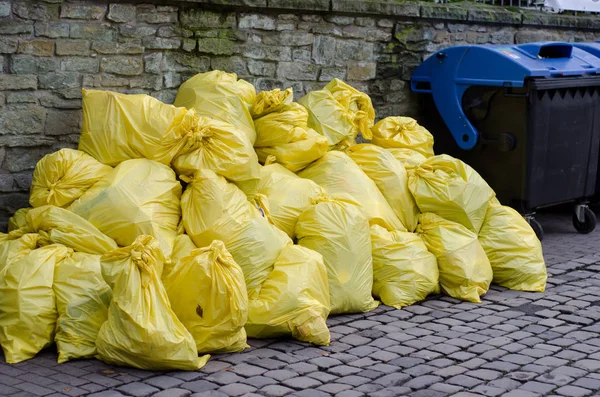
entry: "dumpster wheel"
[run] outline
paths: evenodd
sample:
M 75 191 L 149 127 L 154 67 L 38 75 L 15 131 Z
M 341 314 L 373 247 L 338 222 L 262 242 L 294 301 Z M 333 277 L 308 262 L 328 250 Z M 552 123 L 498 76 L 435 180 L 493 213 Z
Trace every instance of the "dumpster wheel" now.
M 544 231 L 542 225 L 536 220 L 532 217 L 528 219 L 527 220 L 531 227 L 540 241 L 542 241 L 544 237 Z
M 572 219 L 574 228 L 581 234 L 588 234 L 592 232 L 596 226 L 596 216 L 590 208 L 586 206 L 581 206 L 584 207 L 580 209 L 581 212 L 578 217 L 578 213 L 577 209 L 574 211 Z M 579 220 L 583 217 L 583 222 Z

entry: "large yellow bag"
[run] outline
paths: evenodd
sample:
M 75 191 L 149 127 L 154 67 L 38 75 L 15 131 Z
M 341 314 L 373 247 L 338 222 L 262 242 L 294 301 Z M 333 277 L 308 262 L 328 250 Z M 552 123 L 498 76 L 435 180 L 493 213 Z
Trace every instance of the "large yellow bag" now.
M 255 148 L 260 163 L 266 164 L 270 156 L 274 157 L 276 161 L 292 172 L 299 172 L 313 162 L 321 158 L 327 153 L 329 146 L 326 138 L 309 128 L 310 129 L 302 129 L 302 136 L 300 140 L 276 146 Z
M 94 184 L 112 170 L 112 168 L 99 162 L 95 159 L 82 151 L 65 148 L 45 156 L 37 163 L 33 176 L 29 202 L 34 207 L 46 205 L 54 205 L 60 207 L 66 207 L 82 195 Z
M 321 255 L 315 251 L 299 246 L 285 246 L 274 265 L 274 269 L 261 287 L 259 297 L 249 303 L 248 323 L 246 327 L 249 336 L 257 338 L 269 338 L 283 336 L 291 336 L 298 340 L 319 345 L 329 345 L 330 335 L 326 322 L 327 317 L 330 311 L 330 303 L 326 269 Z
M 402 231 L 395 231 L 391 232 L 378 225 L 371 225 L 371 235 L 373 262 L 373 295 L 378 298 L 386 305 L 399 309 L 423 300 L 430 294 L 439 292 L 439 273 L 436 257 L 428 251 L 420 236 L 416 234 Z
M 387 148 L 403 148 L 413 150 L 428 158 L 434 155 L 433 147 L 434 141 L 433 136 L 423 127 L 418 124 L 417 121 L 409 117 L 388 117 L 381 120 L 372 127 L 372 143 Z
M 352 115 L 335 98 L 332 93 L 326 90 L 312 91 L 297 101 L 308 110 L 308 126 L 327 138 L 329 146 L 332 147 L 342 142 L 349 141 L 354 141 L 356 129 Z
M 12 231 L 17 230 L 26 226 L 26 217 L 27 213 L 32 209 L 30 208 L 21 208 L 16 211 L 10 219 L 9 217 L 8 226 L 8 232 Z
M 325 194 L 325 189 L 319 186 L 311 180 L 301 178 L 281 165 L 274 163 L 262 167 L 261 172 L 261 179 L 258 192 L 266 196 L 268 200 L 270 218 L 274 225 L 287 234 L 291 238 L 295 238 L 295 229 L 298 218 L 302 213 L 312 205 L 313 200 Z
M 153 97 L 142 94 L 130 95 L 107 91 L 91 90 L 83 89 L 83 114 L 82 131 L 78 148 L 104 164 L 115 166 L 125 160 L 137 158 L 147 158 L 168 165 L 181 149 L 192 144 L 203 135 L 199 135 L 198 116 L 194 110 L 162 103 Z
M 459 223 L 478 234 L 485 217 L 489 200 L 496 196 L 494 192 L 478 173 L 466 163 L 447 155 L 439 155 L 429 158 L 418 167 L 413 169 L 409 173 L 409 187 L 421 212 L 429 212 L 434 213 L 448 220 Z
M 331 309 L 331 314 L 366 312 L 376 308 L 378 304 L 371 296 L 373 281 L 373 272 L 369 223 L 364 211 L 348 196 L 338 195 L 334 198 L 323 197 L 315 201 L 314 205 L 301 214 L 296 227 L 296 233 L 298 240 L 298 245 L 314 250 L 322 255 L 327 270 Z
M 162 278 L 173 311 L 185 327 L 189 330 L 195 341 L 197 350 L 202 353 L 215 352 L 225 353 L 242 351 L 247 347 L 245 326 L 248 315 L 248 298 L 243 273 L 221 241 L 215 240 L 207 247 L 193 250 L 186 256 L 178 260 L 173 269 L 167 276 Z
M 7 363 L 17 363 L 32 358 L 40 351 L 52 343 L 55 331 L 57 316 L 55 297 L 52 288 L 55 266 L 72 251 L 63 245 L 51 245 L 33 250 L 9 263 L 0 272 L 0 342 Z
M 187 256 L 194 250 L 197 248 L 191 239 L 187 234 L 180 234 L 175 238 L 172 253 L 170 259 L 170 261 L 166 261 L 163 267 L 163 271 L 161 277 L 163 279 L 170 277 L 170 273 L 173 269 L 176 264 L 183 258 Z
M 309 179 L 326 189 L 329 194 L 337 194 L 342 193 L 349 194 L 356 202 L 360 204 L 366 213 L 371 224 L 378 224 L 390 230 L 405 230 L 404 225 L 396 215 L 376 185 L 347 154 L 337 151 L 332 151 L 299 173 L 300 177 Z
M 361 144 L 350 147 L 348 155 L 376 185 L 406 229 L 411 232 L 415 231 L 418 221 L 419 209 L 413 197 L 408 188 L 408 175 L 405 168 L 402 163 L 395 158 L 388 150 L 371 144 Z
M 477 303 L 481 302 L 480 296 L 486 293 L 492 280 L 493 275 L 491 266 L 486 254 L 478 240 L 476 234 L 459 224 L 445 219 L 432 213 L 424 213 L 419 216 L 419 224 L 417 231 L 422 237 L 429 251 L 435 255 L 438 261 L 440 285 L 443 292 L 452 297 L 459 299 Z
M 303 106 L 297 103 L 293 102 L 293 92 L 291 87 L 286 90 L 282 91 L 279 88 L 271 91 L 263 91 L 258 94 L 252 112 L 257 137 L 253 147 L 266 147 L 282 145 L 302 139 L 302 131 L 307 129 L 308 117 L 308 112 Z
M 342 105 L 351 116 L 354 127 L 354 138 L 360 132 L 363 138 L 368 139 L 372 138 L 371 128 L 374 126 L 375 112 L 370 97 L 366 94 L 352 87 L 339 79 L 335 78 L 326 85 L 323 89 L 332 93 L 333 97 Z
M 86 219 L 104 233 L 115 240 L 121 246 L 131 245 L 139 235 L 150 235 L 157 238 L 165 255 L 170 256 L 181 214 L 179 204 L 182 188 L 174 173 L 169 167 L 154 161 L 143 159 L 123 161 L 70 206 L 70 210 Z
M 210 356 L 198 357 L 194 339 L 172 311 L 167 294 L 160 279 L 164 259 L 158 241 L 150 236 L 139 236 L 132 245 L 113 251 L 102 256 L 101 261 L 102 276 L 113 291 L 113 298 L 108 311 L 108 319 L 102 326 L 98 334 L 96 345 L 99 359 L 109 364 L 130 366 L 148 370 L 197 370 L 205 365 Z
M 101 326 L 108 319 L 108 309 L 112 296 L 112 291 L 103 279 L 100 264 L 100 256 L 82 253 L 73 253 L 57 264 L 55 268 L 53 290 L 55 294 L 58 317 L 55 340 L 57 345 L 59 363 L 74 359 L 93 358 L 96 354 L 96 340 Z
M 292 243 L 289 237 L 270 223 L 255 206 L 251 204 L 241 190 L 210 170 L 200 170 L 190 180 L 181 200 L 184 226 L 187 233 L 198 247 L 208 246 L 214 240 L 222 240 L 237 264 L 241 267 L 244 273 L 249 299 L 253 298 L 259 288 L 269 275 L 277 258 L 284 247 Z
M 401 162 L 407 170 L 417 167 L 427 159 L 424 155 L 412 149 L 402 148 L 386 148 L 395 158 Z
M 256 139 L 256 135 L 250 110 L 256 99 L 256 92 L 253 85 L 241 79 L 238 80 L 236 74 L 216 70 L 210 72 L 197 74 L 183 83 L 180 87 L 174 102 L 174 106 L 182 106 L 189 109 L 195 109 L 198 115 L 210 117 L 232 124 L 246 135 L 253 146 Z
M 526 291 L 543 292 L 546 286 L 547 274 L 541 244 L 535 233 L 525 219 L 514 209 L 494 203 L 490 203 L 485 220 L 479 234 L 479 240 L 490 261 L 493 272 L 493 282 L 510 289 Z
M 54 206 L 43 206 L 32 209 L 26 214 L 26 227 L 22 228 L 11 233 L 11 234 L 20 235 L 27 233 L 38 233 L 41 245 L 54 244 L 62 244 L 78 252 L 93 254 L 102 254 L 118 248 L 116 241 L 105 235 L 92 224 L 78 215 L 68 210 Z
M 39 236 L 37 233 L 23 234 L 24 235 L 11 233 L 8 234 L 0 233 L 0 272 L 10 263 L 29 253 L 29 252 L 37 247 Z

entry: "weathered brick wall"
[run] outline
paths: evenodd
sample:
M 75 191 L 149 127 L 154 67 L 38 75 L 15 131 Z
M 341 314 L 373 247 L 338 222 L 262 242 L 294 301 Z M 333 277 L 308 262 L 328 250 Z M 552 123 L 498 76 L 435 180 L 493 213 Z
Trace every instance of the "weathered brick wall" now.
M 80 129 L 81 87 L 108 89 L 132 93 L 147 93 L 167 102 L 172 102 L 180 83 L 195 73 L 216 69 L 234 72 L 253 83 L 260 90 L 292 86 L 298 96 L 321 87 L 333 77 L 342 78 L 371 95 L 379 118 L 390 115 L 417 115 L 416 99 L 409 92 L 407 81 L 413 69 L 426 56 L 445 46 L 470 43 L 517 43 L 540 40 L 587 40 L 600 39 L 598 18 L 561 17 L 535 13 L 522 14 L 499 8 L 473 8 L 472 4 L 455 6 L 440 6 L 430 3 L 404 2 L 381 0 L 208 0 L 127 2 L 123 1 L 0 0 L 0 224 L 15 210 L 27 205 L 32 169 L 42 156 L 61 147 L 76 146 Z

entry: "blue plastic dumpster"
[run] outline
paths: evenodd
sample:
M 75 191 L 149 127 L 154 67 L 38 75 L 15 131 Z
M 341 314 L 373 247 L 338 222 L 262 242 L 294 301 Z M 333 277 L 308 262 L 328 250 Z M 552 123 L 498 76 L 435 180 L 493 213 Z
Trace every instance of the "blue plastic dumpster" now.
M 519 45 L 486 45 L 453 47 L 439 51 L 421 64 L 412 75 L 411 86 L 413 91 L 428 94 L 424 101 L 428 111 L 423 124 L 435 135 L 435 152 L 450 154 L 465 161 L 479 172 L 496 192 L 500 201 L 517 209 L 525 216 L 541 239 L 543 235 L 543 228 L 534 218 L 536 209 L 563 203 L 574 202 L 573 224 L 580 233 L 590 233 L 596 226 L 596 217 L 588 207 L 588 201 L 595 191 L 600 140 L 600 64 L 600 58 L 569 43 L 548 42 Z

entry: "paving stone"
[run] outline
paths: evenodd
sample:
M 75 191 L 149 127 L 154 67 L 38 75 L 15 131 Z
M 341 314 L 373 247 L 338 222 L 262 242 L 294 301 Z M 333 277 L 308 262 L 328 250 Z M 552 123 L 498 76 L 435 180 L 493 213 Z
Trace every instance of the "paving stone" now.
M 314 365 L 306 363 L 300 362 L 301 363 L 296 363 L 288 365 L 285 369 L 295 372 L 301 375 L 303 375 L 318 370 L 318 367 Z
M 592 360 L 586 359 L 584 360 L 580 360 L 572 364 L 573 365 L 577 367 L 591 372 L 594 371 L 599 371 L 600 369 L 600 360 Z
M 418 377 L 424 375 L 429 374 L 432 372 L 437 370 L 437 368 L 430 365 L 422 364 L 417 366 L 410 368 L 405 369 L 403 372 L 408 374 L 414 377 Z M 387 373 L 391 371 L 383 371 Z
M 496 379 L 502 376 L 501 372 L 484 369 L 480 369 L 476 370 L 465 373 L 465 375 L 486 381 L 488 381 Z
M 217 384 L 210 382 L 206 380 L 196 380 L 198 381 L 187 382 L 178 386 L 181 388 L 189 390 L 195 393 L 207 391 L 216 389 L 219 387 Z
M 164 390 L 157 393 L 152 396 L 154 397 L 185 397 L 190 396 L 191 392 L 188 390 L 177 388 L 169 388 L 171 389 Z
M 321 371 L 317 371 L 319 372 L 315 372 L 305 375 L 307 376 L 315 379 L 321 381 L 319 382 L 326 383 L 331 382 L 337 379 L 338 377 L 334 375 Z
M 471 388 L 479 384 L 483 383 L 483 381 L 482 380 L 467 376 L 463 375 L 458 375 L 453 377 L 446 380 L 446 382 L 452 384 L 465 387 L 467 388 Z
M 360 397 L 365 395 L 365 393 L 354 390 L 347 390 L 336 394 L 335 397 Z
M 150 385 L 161 389 L 165 389 L 172 388 L 179 385 L 183 383 L 183 381 L 177 378 L 168 376 L 159 376 L 147 379 L 143 382 Z
M 352 386 L 346 384 L 334 383 L 329 383 L 319 387 L 318 390 L 320 390 L 328 393 L 335 394 L 339 393 L 343 391 L 348 390 L 352 388 Z
M 555 390 L 555 392 L 559 394 L 560 395 L 570 397 L 580 397 L 587 396 L 593 393 L 592 392 L 591 390 L 590 390 L 575 386 L 568 385 Z
M 580 387 L 591 390 L 600 391 L 600 379 L 596 379 L 589 377 L 585 377 L 583 378 L 577 379 L 576 381 L 571 384 L 571 385 Z
M 488 396 L 491 397 L 495 397 L 503 394 L 507 391 L 504 389 L 487 385 L 480 385 L 476 387 L 471 390 L 478 395 Z
M 238 383 L 232 383 L 234 384 L 229 384 L 221 387 L 217 390 L 233 397 L 245 395 L 245 394 L 254 392 L 257 388 L 246 384 Z
M 409 375 L 402 373 L 393 373 L 376 380 L 373 382 L 381 385 L 385 387 L 398 386 L 402 385 L 407 381 L 411 379 Z
M 404 396 L 411 392 L 411 389 L 406 387 L 391 387 L 383 389 L 371 394 L 370 397 L 389 397 Z
M 279 385 L 270 385 L 261 389 L 260 392 L 265 394 L 266 396 L 273 397 L 279 397 L 284 396 L 294 391 L 292 389 Z
M 544 374 L 539 377 L 536 378 L 536 381 L 553 384 L 558 386 L 562 386 L 570 383 L 575 379 L 573 378 L 565 375 L 557 374 Z
M 502 395 L 504 397 L 539 397 L 539 395 L 540 394 L 531 392 L 524 390 L 516 389 Z
M 411 389 L 422 389 L 430 386 L 443 380 L 441 377 L 432 375 L 424 375 L 411 379 L 402 386 L 413 388 Z
M 301 389 L 314 388 L 320 386 L 322 383 L 317 380 L 309 377 L 301 376 L 302 377 L 297 377 L 286 380 L 282 382 L 284 385 L 295 389 Z
M 361 377 L 363 376 L 353 375 L 349 375 L 351 376 L 347 376 L 336 379 L 336 383 L 339 383 L 348 384 L 355 387 L 365 384 L 371 381 L 369 378 Z
M 542 395 L 547 395 L 551 391 L 556 388 L 556 385 L 545 383 L 535 381 L 531 381 L 524 384 L 520 387 L 519 386 L 519 390 L 524 390 L 528 391 Z
M 512 390 L 516 388 L 521 386 L 521 383 L 515 380 L 507 378 L 502 378 L 490 382 L 486 385 L 506 390 Z
M 243 383 L 248 384 L 254 387 L 259 389 L 265 386 L 273 384 L 278 384 L 276 383 L 278 382 L 271 378 L 263 376 L 254 376 L 249 378 L 242 381 Z
M 293 393 L 291 396 L 304 397 L 329 397 L 330 395 L 331 394 L 322 391 L 311 389 L 307 389 L 309 390 L 304 390 Z
M 343 363 L 339 360 L 333 358 L 327 357 L 320 357 L 309 360 L 309 363 L 316 365 L 317 367 L 326 369 L 332 367 L 337 366 L 342 364 Z
M 244 363 L 242 363 L 234 366 L 231 370 L 233 372 L 239 375 L 246 377 L 250 377 L 260 375 L 268 371 L 263 368 L 262 368 L 252 365 Z
M 509 354 L 502 357 L 501 360 L 520 365 L 525 365 L 531 363 L 535 361 L 535 359 L 531 357 L 519 354 Z

